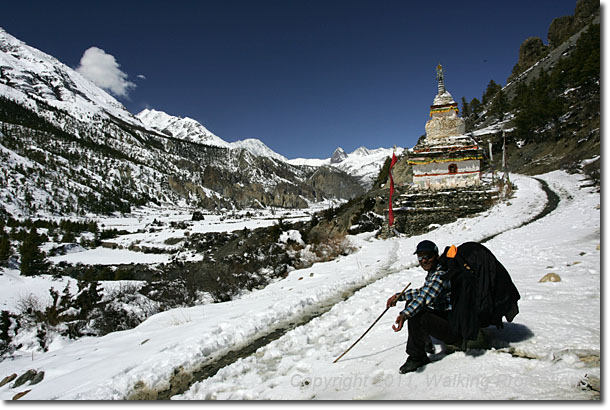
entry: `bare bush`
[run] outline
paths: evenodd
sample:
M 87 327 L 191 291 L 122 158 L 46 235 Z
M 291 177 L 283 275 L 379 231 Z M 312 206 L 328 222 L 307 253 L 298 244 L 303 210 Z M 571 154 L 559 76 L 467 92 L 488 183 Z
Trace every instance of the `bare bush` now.
M 28 317 L 33 316 L 34 312 L 43 311 L 45 306 L 38 297 L 33 294 L 29 294 L 20 297 L 16 302 L 16 306 L 17 310 L 22 316 Z
M 309 245 L 298 251 L 293 264 L 296 269 L 302 269 L 310 267 L 315 263 L 331 261 L 341 256 L 346 256 L 356 251 L 357 249 L 346 236 L 337 234 L 326 238 L 323 242 L 320 242 Z

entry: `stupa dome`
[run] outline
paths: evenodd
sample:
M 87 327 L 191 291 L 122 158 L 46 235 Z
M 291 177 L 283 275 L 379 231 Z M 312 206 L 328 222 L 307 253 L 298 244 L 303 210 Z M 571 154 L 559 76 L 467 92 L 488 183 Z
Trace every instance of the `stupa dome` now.
M 436 95 L 433 102 L 433 106 L 449 105 L 453 105 L 456 104 L 452 96 L 448 91 L 444 90 L 444 92 Z

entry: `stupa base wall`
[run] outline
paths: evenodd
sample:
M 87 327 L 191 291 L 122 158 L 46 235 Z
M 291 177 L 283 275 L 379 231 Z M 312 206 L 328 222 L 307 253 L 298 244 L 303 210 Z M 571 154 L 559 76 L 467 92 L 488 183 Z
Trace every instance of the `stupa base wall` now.
M 416 176 L 414 174 L 413 181 L 415 187 L 421 189 L 432 189 L 437 190 L 451 188 L 455 188 L 477 186 L 481 184 L 480 172 L 471 172 L 473 173 L 455 174 L 434 175 Z
M 441 225 L 488 210 L 498 199 L 498 189 L 485 183 L 475 188 L 459 188 L 436 190 L 431 190 L 419 192 L 411 192 L 399 196 L 394 204 L 395 228 L 398 232 L 409 235 L 419 235 L 430 231 Z

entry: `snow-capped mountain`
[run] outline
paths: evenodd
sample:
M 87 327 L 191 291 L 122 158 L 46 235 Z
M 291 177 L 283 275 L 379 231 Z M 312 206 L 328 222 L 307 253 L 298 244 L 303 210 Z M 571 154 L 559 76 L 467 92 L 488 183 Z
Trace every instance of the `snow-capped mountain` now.
M 403 148 L 398 148 L 394 151 L 386 148 L 370 149 L 361 146 L 348 155 L 341 146 L 336 149 L 330 158 L 324 159 L 307 159 L 299 158 L 290 160 L 271 149 L 259 139 L 247 139 L 234 142 L 227 142 L 212 133 L 199 123 L 192 119 L 172 116 L 161 111 L 146 109 L 136 115 L 146 126 L 157 130 L 172 137 L 188 140 L 198 143 L 217 146 L 232 149 L 244 149 L 257 156 L 264 156 L 288 163 L 295 166 L 308 166 L 312 167 L 331 166 L 343 171 L 357 178 L 367 190 L 371 187 L 386 159 L 394 152 L 398 155 L 403 152 Z
M 250 152 L 255 155 L 273 158 L 284 162 L 288 162 L 288 159 L 280 154 L 274 151 L 261 141 L 262 140 L 250 138 L 246 139 L 237 141 L 230 143 L 230 147 L 244 149 Z
M 148 127 L 157 130 L 167 135 L 177 138 L 191 141 L 196 143 L 215 146 L 232 149 L 244 149 L 257 156 L 262 156 L 276 159 L 280 161 L 287 162 L 286 158 L 272 150 L 260 140 L 251 138 L 233 142 L 228 142 L 222 139 L 211 132 L 204 126 L 195 120 L 190 118 L 185 118 L 173 116 L 161 111 L 150 109 L 145 109 L 135 116 Z
M 316 173 L 317 168 L 290 164 L 259 141 L 248 140 L 230 144 L 216 136 L 196 121 L 188 118 L 173 118 L 166 114 L 150 110 L 137 117 L 128 112 L 117 100 L 75 71 L 53 57 L 27 45 L 0 29 L 0 161 L 4 172 L 0 177 L 0 214 L 7 213 L 18 216 L 61 215 L 129 211 L 132 207 L 152 203 L 176 203 L 184 201 L 188 204 L 211 209 L 257 206 L 306 207 L 309 202 L 333 198 L 351 198 L 363 191 L 357 180 L 339 169 L 329 168 L 327 173 Z M 319 181 L 324 174 L 328 182 Z
M 151 128 L 158 130 L 165 134 L 175 138 L 186 140 L 201 144 L 230 148 L 231 145 L 214 134 L 197 121 L 188 117 L 184 118 L 172 116 L 164 112 L 151 109 L 145 109 L 135 116 L 142 121 L 142 123 Z
M 397 147 L 396 149 L 388 148 L 368 149 L 365 147 L 360 147 L 348 154 L 339 146 L 330 158 L 322 159 L 307 159 L 303 158 L 291 159 L 288 162 L 294 165 L 323 166 L 332 166 L 358 178 L 367 189 L 371 187 L 388 157 L 391 157 L 393 152 L 398 156 L 404 151 L 404 148 Z
M 326 159 L 306 159 L 300 158 L 290 160 L 271 149 L 260 140 L 252 138 L 231 142 L 227 142 L 214 134 L 194 119 L 173 116 L 161 111 L 146 109 L 135 116 L 146 126 L 173 137 L 192 141 L 197 143 L 222 147 L 232 149 L 244 149 L 257 156 L 262 156 L 271 158 L 298 166 L 304 165 L 313 167 L 332 166 L 358 178 L 368 188 L 377 176 L 387 157 L 392 155 L 393 149 L 380 148 L 371 150 L 365 147 L 359 147 L 348 155 L 341 146 L 336 149 L 331 157 Z M 404 148 L 397 148 L 396 152 L 398 156 Z
M 332 164 L 336 164 L 340 163 L 346 159 L 347 155 L 343 149 L 344 148 L 338 147 L 333 153 L 333 154 L 330 159 L 330 163 Z
M 68 111 L 74 119 L 84 121 L 91 121 L 101 117 L 106 118 L 112 116 L 131 123 L 136 121 L 120 102 L 77 72 L 53 57 L 27 45 L 0 28 L 0 94 L 34 110 L 41 112 L 37 106 L 41 103 L 47 104 L 55 109 Z

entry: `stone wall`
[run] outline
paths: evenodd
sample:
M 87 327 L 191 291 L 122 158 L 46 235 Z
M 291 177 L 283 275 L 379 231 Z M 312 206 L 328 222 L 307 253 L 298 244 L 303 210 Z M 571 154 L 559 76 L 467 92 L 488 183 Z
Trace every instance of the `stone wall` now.
M 474 188 L 460 188 L 402 194 L 394 200 L 395 229 L 399 232 L 412 236 L 429 232 L 437 224 L 443 224 L 452 222 L 459 218 L 467 217 L 484 211 L 490 208 L 497 199 L 498 191 L 489 186 Z

